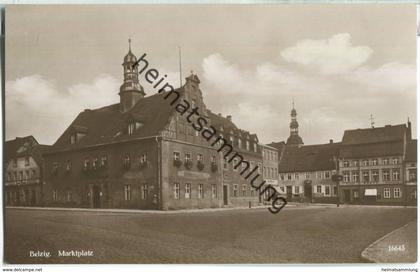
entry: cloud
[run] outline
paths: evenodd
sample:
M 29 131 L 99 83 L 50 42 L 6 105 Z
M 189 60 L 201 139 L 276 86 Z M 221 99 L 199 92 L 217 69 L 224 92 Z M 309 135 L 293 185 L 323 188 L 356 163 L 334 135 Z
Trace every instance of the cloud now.
M 52 144 L 82 109 L 95 108 L 118 102 L 118 96 L 119 82 L 113 77 L 109 75 L 101 75 L 97 77 L 90 83 L 86 83 L 76 84 L 62 90 L 58 88 L 54 80 L 47 79 L 40 75 L 35 74 L 6 82 L 6 113 L 5 117 L 6 123 L 6 138 L 31 134 L 40 139 L 42 143 Z
M 261 142 L 266 142 L 286 140 L 289 134 L 290 111 L 292 97 L 295 100 L 300 124 L 300 133 L 306 144 L 327 142 L 331 137 L 336 141 L 341 140 L 343 131 L 347 129 L 369 127 L 369 115 L 374 114 L 377 126 L 405 122 L 407 116 L 416 119 L 416 72 L 415 65 L 396 62 L 386 63 L 375 66 L 369 63 L 369 57 L 374 51 L 367 46 L 351 46 L 349 34 L 337 34 L 326 40 L 307 40 L 298 42 L 296 46 L 279 51 L 288 61 L 263 62 L 252 67 L 244 67 L 230 61 L 219 53 L 208 55 L 202 62 L 203 73 L 202 88 L 207 106 L 213 111 L 231 115 L 235 123 L 240 127 L 258 135 Z
M 281 51 L 281 55 L 284 60 L 290 63 L 295 63 L 312 68 L 317 69 L 322 73 L 327 74 L 338 74 L 353 70 L 366 62 L 373 52 L 371 48 L 367 46 L 353 46 L 351 42 L 351 37 L 349 33 L 341 33 L 335 35 L 328 39 L 314 40 L 309 39 L 298 42 L 295 46 L 289 47 Z

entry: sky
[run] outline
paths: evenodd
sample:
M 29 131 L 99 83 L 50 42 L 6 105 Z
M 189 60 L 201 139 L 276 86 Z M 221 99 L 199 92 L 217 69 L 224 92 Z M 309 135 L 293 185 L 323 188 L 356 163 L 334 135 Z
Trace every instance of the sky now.
M 146 52 L 150 66 L 168 75 L 168 81 L 179 85 L 179 68 L 178 45 L 182 48 L 182 76 L 186 78 L 192 72 L 198 75 L 205 103 L 213 112 L 232 116 L 233 121 L 241 128 L 257 134 L 261 143 L 285 141 L 289 135 L 290 112 L 293 99 L 298 115 L 299 133 L 305 144 L 322 144 L 330 140 L 341 141 L 344 130 L 371 127 L 371 114 L 376 126 L 406 123 L 409 116 L 416 138 L 416 5 L 353 5 L 181 5 L 43 6 L 14 5 L 6 7 L 6 48 L 5 131 L 7 140 L 20 136 L 34 135 L 41 144 L 53 144 L 80 112 L 87 108 L 93 109 L 120 102 L 118 94 L 123 77 L 121 64 L 128 49 L 128 37 L 132 40 L 132 52 L 139 57 Z M 149 96 L 157 92 L 140 76 L 140 82 Z

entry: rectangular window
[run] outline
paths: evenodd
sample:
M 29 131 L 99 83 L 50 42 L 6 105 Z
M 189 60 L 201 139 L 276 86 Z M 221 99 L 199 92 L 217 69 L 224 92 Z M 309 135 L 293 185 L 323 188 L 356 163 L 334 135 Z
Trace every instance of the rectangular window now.
M 401 192 L 400 188 L 394 188 L 394 198 L 400 198 L 401 196 Z
M 363 166 L 368 166 L 369 165 L 369 161 L 367 160 L 363 160 L 362 163 Z
M 359 198 L 359 191 L 355 190 L 353 192 L 353 198 L 355 199 Z
M 53 197 L 53 201 L 58 201 L 58 192 L 55 188 L 52 192 L 53 194 L 52 199 Z
M 174 160 L 179 161 L 180 159 L 180 152 L 175 151 L 173 154 L 174 154 Z
M 186 183 L 185 186 L 185 197 L 186 199 L 190 199 L 191 197 L 191 185 L 190 183 Z
M 399 159 L 397 158 L 393 158 L 392 161 L 393 164 L 398 164 L 399 163 Z
M 204 198 L 203 184 L 199 184 L 198 187 L 198 198 Z
M 284 175 L 285 174 L 280 174 L 280 178 L 283 182 L 285 177 Z
M 126 201 L 130 201 L 131 199 L 131 185 L 124 185 L 124 198 Z
M 409 181 L 416 181 L 417 177 L 417 173 L 416 169 L 409 169 L 408 172 Z
M 349 167 L 349 161 L 345 160 L 344 162 L 343 160 L 343 167 Z
M 373 166 L 376 166 L 378 164 L 378 160 L 377 159 L 373 159 L 371 162 L 372 167 Z
M 187 163 L 191 162 L 191 154 L 190 153 L 186 153 L 185 156 L 185 163 Z
M 125 169 L 130 169 L 130 155 L 127 153 L 124 158 L 123 164 Z
M 217 198 L 217 188 L 216 184 L 212 184 L 211 187 L 212 193 L 212 197 L 213 199 Z
M 297 173 L 295 173 L 295 179 L 299 179 L 299 174 Z
M 400 178 L 400 169 L 393 169 L 392 172 L 392 179 L 395 180 L 399 180 Z
M 382 162 L 384 165 L 388 165 L 389 163 L 389 159 L 388 158 L 384 158 L 382 161 Z
M 73 191 L 69 190 L 67 192 L 67 202 L 71 202 L 72 200 L 72 192 Z
M 390 198 L 390 188 L 384 188 L 383 195 L 384 193 L 384 198 Z
M 238 197 L 238 185 L 237 184 L 233 184 L 233 195 L 234 197 Z
M 354 160 L 352 163 L 353 166 L 356 167 L 359 165 L 359 161 L 358 160 Z
M 13 159 L 13 167 L 16 168 L 17 166 L 17 159 L 15 159 L 17 158 Z
M 25 159 L 25 166 L 29 166 L 29 160 L 30 162 L 29 157 L 30 156 L 26 156 Z
M 99 163 L 97 158 L 94 158 L 93 161 L 93 169 L 98 169 L 99 167 Z
M 294 186 L 295 192 L 295 194 L 299 194 L 300 193 L 299 190 L 299 186 Z
M 217 156 L 213 155 L 211 157 L 211 162 L 212 164 L 216 164 L 216 157 Z
M 357 171 L 353 171 L 352 174 L 352 181 L 355 182 L 359 182 L 359 172 Z
M 343 171 L 343 181 L 345 182 L 349 182 L 350 180 L 350 175 L 349 171 Z
M 379 180 L 379 170 L 372 170 L 372 179 L 374 182 L 378 182 Z
M 308 172 L 305 173 L 305 178 L 308 179 L 310 179 L 310 173 Z
M 224 161 L 223 166 L 224 170 L 228 170 L 229 168 L 229 166 L 227 158 L 224 158 Z
M 327 185 L 325 187 L 325 194 L 326 196 L 330 196 L 330 187 L 331 186 Z
M 317 193 L 322 193 L 322 188 L 319 184 L 316 188 L 317 188 Z
M 258 173 L 261 174 L 261 173 L 262 169 L 261 171 L 262 167 L 262 163 L 258 163 Z
M 148 199 L 148 184 L 144 184 L 142 186 L 141 184 L 141 189 L 142 195 L 141 193 L 142 200 L 144 200 Z
M 203 162 L 203 155 L 201 154 L 197 154 L 197 161 L 202 162 Z
M 330 178 L 330 171 L 326 171 L 324 174 L 326 179 Z
M 390 170 L 388 169 L 383 169 L 382 171 L 383 181 L 389 181 L 390 179 Z
M 336 196 L 337 196 L 338 190 L 337 186 L 333 186 L 333 195 Z
M 247 196 L 247 185 L 243 184 L 245 185 L 242 185 L 242 196 L 245 197 Z
M 287 179 L 290 180 L 292 179 L 292 174 L 290 173 L 287 174 Z
M 367 183 L 368 181 L 369 183 L 370 179 L 369 171 L 363 171 L 362 174 L 363 178 L 363 182 Z
M 143 153 L 140 157 L 140 163 L 142 164 L 147 163 L 148 159 L 147 158 L 147 153 Z
M 238 167 L 237 166 L 238 160 L 235 158 L 233 161 L 233 166 L 232 164 L 233 170 L 234 171 L 238 171 Z
M 108 164 L 108 159 L 106 155 L 105 155 L 101 157 L 101 166 L 102 168 L 106 168 Z
M 179 199 L 180 197 L 180 184 L 178 183 L 174 183 L 174 197 L 175 199 Z

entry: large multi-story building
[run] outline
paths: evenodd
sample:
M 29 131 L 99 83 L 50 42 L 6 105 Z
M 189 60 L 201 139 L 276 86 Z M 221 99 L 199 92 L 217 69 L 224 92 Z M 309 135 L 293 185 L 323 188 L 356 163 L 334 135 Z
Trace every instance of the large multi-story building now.
M 15 206 L 36 206 L 42 204 L 42 199 L 43 173 L 42 169 L 43 163 L 42 154 L 48 150 L 51 146 L 39 144 L 33 136 L 28 136 L 24 137 L 18 137 L 13 140 L 7 141 L 5 143 L 5 161 L 4 165 L 5 181 L 5 187 L 6 205 Z
M 233 123 L 230 116 L 224 117 L 220 114 L 215 114 L 206 108 L 202 95 L 199 78 L 194 73 L 186 78 L 186 83 L 174 92 L 166 90 L 147 97 L 139 79 L 139 68 L 146 69 L 143 62 L 139 62 L 130 49 L 123 62 L 124 81 L 120 89 L 120 103 L 93 110 L 86 110 L 80 113 L 54 144 L 52 151 L 45 155 L 45 173 L 46 177 L 45 198 L 47 205 L 104 208 L 170 209 L 203 208 L 258 204 L 258 194 L 240 174 L 262 164 L 262 158 L 256 135 L 240 129 Z M 178 106 L 173 107 L 170 101 L 174 99 L 179 94 L 178 100 L 191 105 L 191 110 L 197 107 L 197 112 L 205 122 L 207 128 L 213 128 L 224 141 L 209 141 L 191 125 L 189 118 Z M 232 146 L 236 152 L 229 152 L 228 144 Z M 255 180 L 263 179 L 256 174 Z M 152 78 L 146 75 L 146 81 Z M 230 153 L 237 155 L 232 157 Z
M 409 169 L 405 169 L 407 165 L 414 165 L 413 160 L 417 160 L 410 155 L 411 162 L 407 162 L 407 153 L 411 153 L 412 151 L 407 152 L 407 147 L 412 148 L 411 129 L 411 125 L 409 121 L 408 124 L 392 125 L 387 125 L 383 127 L 361 129 L 345 130 L 339 152 L 339 164 L 340 174 L 344 177 L 340 183 L 340 202 L 349 203 L 384 204 L 399 204 L 407 202 L 405 197 L 407 183 L 406 174 Z

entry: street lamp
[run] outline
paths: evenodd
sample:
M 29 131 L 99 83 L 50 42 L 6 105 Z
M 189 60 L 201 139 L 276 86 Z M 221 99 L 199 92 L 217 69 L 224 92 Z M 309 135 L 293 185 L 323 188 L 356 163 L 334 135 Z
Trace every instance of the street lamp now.
M 333 158 L 335 165 L 335 170 L 333 170 L 332 181 L 336 182 L 337 184 L 337 207 L 339 207 L 340 203 L 340 192 L 339 187 L 340 181 L 344 180 L 343 179 L 343 176 L 338 174 L 338 160 L 336 156 L 333 157 Z

